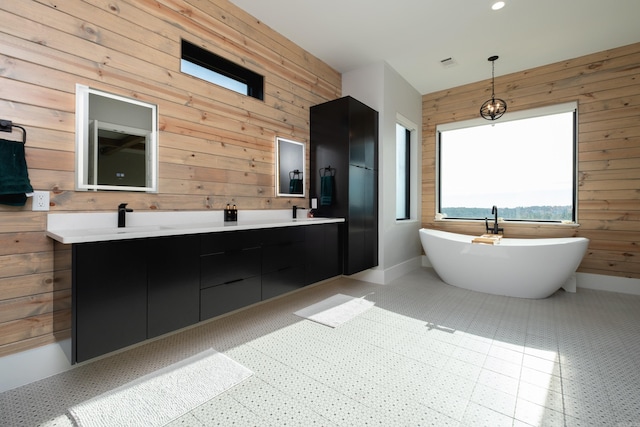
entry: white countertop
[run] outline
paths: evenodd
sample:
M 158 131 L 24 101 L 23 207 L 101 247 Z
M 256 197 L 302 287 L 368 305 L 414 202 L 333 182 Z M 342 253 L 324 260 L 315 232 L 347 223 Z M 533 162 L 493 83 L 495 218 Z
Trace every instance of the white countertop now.
M 223 222 L 223 211 L 189 211 L 167 212 L 132 212 L 126 214 L 126 228 L 117 228 L 117 212 L 99 213 L 60 213 L 48 214 L 46 235 L 57 241 L 66 244 L 181 235 L 281 227 L 344 222 L 344 218 L 307 218 L 307 209 L 298 209 L 297 219 L 292 219 L 292 210 L 238 210 L 238 222 Z

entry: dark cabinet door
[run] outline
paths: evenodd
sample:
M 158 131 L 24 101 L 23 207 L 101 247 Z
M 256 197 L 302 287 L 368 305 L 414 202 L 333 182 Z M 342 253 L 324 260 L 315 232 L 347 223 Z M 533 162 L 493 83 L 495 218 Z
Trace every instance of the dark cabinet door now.
M 363 244 L 364 269 L 370 268 L 378 265 L 378 213 L 377 175 L 376 171 L 366 169 L 363 173 L 363 187 L 362 189 L 364 201 L 364 207 L 362 212 L 363 232 L 364 243 Z
M 306 284 L 314 283 L 340 275 L 342 271 L 341 257 L 342 257 L 339 232 L 340 224 L 319 224 L 305 227 L 306 231 L 305 250 L 305 264 Z
M 320 198 L 322 194 L 321 183 L 321 171 L 330 167 L 334 185 L 330 204 L 323 204 L 321 198 L 317 211 L 317 216 L 328 217 L 346 217 L 348 213 L 348 195 L 347 184 L 349 179 L 348 166 L 350 161 L 349 150 L 349 137 L 348 98 L 343 98 L 311 107 L 310 116 L 311 127 L 310 162 L 311 169 L 310 182 L 311 196 Z
M 145 240 L 124 240 L 120 241 L 75 244 L 73 248 L 73 299 L 72 342 L 73 362 L 79 362 L 146 340 L 147 326 L 147 289 L 146 244 Z
M 200 238 L 196 235 L 187 235 L 153 239 L 149 239 L 148 263 L 148 338 L 154 337 L 197 323 L 200 319 L 199 313 L 200 309 Z
M 377 115 L 376 111 L 352 98 L 348 98 L 348 113 L 349 127 L 348 131 L 349 139 L 348 151 L 349 159 L 349 164 L 370 169 L 377 169 L 377 151 L 376 147 L 377 143 Z
M 377 247 L 378 243 L 377 216 L 377 210 L 376 175 L 375 171 L 351 165 L 350 170 L 349 196 L 350 201 L 345 240 L 346 249 L 344 270 L 345 274 L 352 274 L 378 265 L 378 255 Z

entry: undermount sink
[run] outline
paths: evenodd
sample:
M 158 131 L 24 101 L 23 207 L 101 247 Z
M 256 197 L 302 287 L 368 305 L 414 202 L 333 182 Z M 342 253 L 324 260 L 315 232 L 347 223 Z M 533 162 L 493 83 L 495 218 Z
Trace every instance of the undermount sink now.
M 136 226 L 120 227 L 115 229 L 117 233 L 138 232 L 146 232 L 162 230 L 166 229 L 170 229 L 172 227 L 165 226 L 154 225 L 150 226 Z
M 137 226 L 117 227 L 99 228 L 87 230 L 87 234 L 92 235 L 119 234 L 142 233 L 157 231 L 161 230 L 170 229 L 171 227 L 155 225 L 148 226 Z

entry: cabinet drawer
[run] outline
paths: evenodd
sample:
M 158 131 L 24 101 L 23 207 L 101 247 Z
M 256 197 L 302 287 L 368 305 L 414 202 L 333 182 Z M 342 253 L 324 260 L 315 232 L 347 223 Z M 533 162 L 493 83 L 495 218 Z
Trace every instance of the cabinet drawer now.
M 261 272 L 261 249 L 259 248 L 229 251 L 208 255 L 201 256 L 200 273 L 200 287 L 205 288 L 255 276 L 259 276 Z
M 247 230 L 245 231 L 235 231 L 204 234 L 201 238 L 201 254 L 203 255 L 252 248 L 256 248 L 260 246 L 261 234 L 258 230 Z
M 221 285 L 211 287 L 201 290 L 200 299 L 200 320 L 208 319 L 260 301 L 261 299 L 261 278 L 258 276 Z
M 305 240 L 305 227 L 299 227 L 295 226 L 293 227 L 289 227 L 265 229 L 262 230 L 262 243 L 264 246 L 277 245 L 297 242 L 301 242 Z
M 304 266 L 298 265 L 293 267 L 284 268 L 280 270 L 269 273 L 262 276 L 262 299 L 265 300 L 297 289 L 305 285 L 305 275 Z
M 265 246 L 263 249 L 262 262 L 262 274 L 292 266 L 304 265 L 305 259 L 304 253 L 305 249 L 305 245 L 304 240 L 300 242 L 288 242 L 270 246 Z

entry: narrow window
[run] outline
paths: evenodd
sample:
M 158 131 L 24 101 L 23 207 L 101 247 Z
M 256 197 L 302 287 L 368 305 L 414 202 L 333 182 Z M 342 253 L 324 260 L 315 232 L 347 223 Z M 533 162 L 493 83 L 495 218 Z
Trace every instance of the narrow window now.
M 410 218 L 410 169 L 411 159 L 410 155 L 411 151 L 411 131 L 398 123 L 396 126 L 396 220 L 405 220 Z
M 494 123 L 488 123 L 482 119 L 455 123 L 438 126 L 437 203 L 438 213 L 449 219 L 483 219 L 491 216 L 491 207 L 498 206 L 500 217 L 508 221 L 561 222 L 576 222 L 576 177 L 577 165 L 576 142 L 576 103 L 570 103 L 538 109 L 513 113 Z
M 264 77 L 254 72 L 182 39 L 182 46 L 181 69 L 182 72 L 209 82 L 229 89 L 241 94 L 253 97 L 260 100 L 264 100 Z

